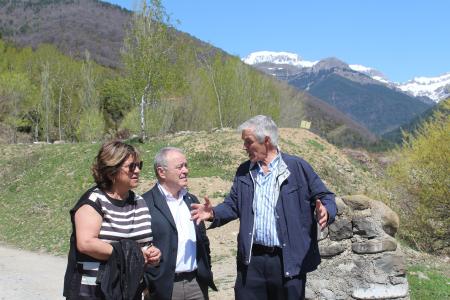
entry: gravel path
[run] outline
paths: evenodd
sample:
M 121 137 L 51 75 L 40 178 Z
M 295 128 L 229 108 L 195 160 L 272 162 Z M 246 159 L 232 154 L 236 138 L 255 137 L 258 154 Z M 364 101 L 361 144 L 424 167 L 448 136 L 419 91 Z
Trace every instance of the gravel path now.
M 26 299 L 41 300 L 58 300 L 65 299 L 62 295 L 64 274 L 67 262 L 66 257 L 60 257 L 52 256 L 48 254 L 32 252 L 16 249 L 0 244 L 0 300 L 22 300 Z M 233 299 L 233 293 L 232 287 L 234 283 L 235 270 L 234 263 L 234 257 L 230 257 L 213 263 L 213 269 L 215 276 L 216 284 L 219 288 L 219 292 L 210 291 L 210 300 L 218 300 Z
M 0 300 L 14 300 L 33 299 L 35 300 L 64 299 L 62 295 L 63 285 L 63 279 L 66 266 L 66 258 L 53 256 L 21 250 L 11 248 L 4 245 L 0 245 Z

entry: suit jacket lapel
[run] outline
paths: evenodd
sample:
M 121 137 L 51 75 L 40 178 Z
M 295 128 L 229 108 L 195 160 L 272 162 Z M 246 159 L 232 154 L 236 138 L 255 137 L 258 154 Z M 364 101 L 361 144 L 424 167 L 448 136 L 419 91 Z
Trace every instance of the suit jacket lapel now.
M 184 195 L 183 199 L 187 206 L 190 211 L 192 210 L 191 206 L 192 202 L 193 204 L 191 196 L 187 193 L 188 194 Z
M 152 191 L 154 198 L 154 203 L 156 208 L 160 210 L 161 214 L 167 219 L 174 229 L 176 229 L 176 225 L 173 217 L 166 200 L 164 195 L 162 194 L 157 185 L 155 185 L 155 186 L 152 190 Z
M 192 209 L 191 204 L 194 203 L 192 197 L 191 197 L 188 192 L 183 198 L 183 199 L 187 206 L 190 212 Z M 199 238 L 199 231 L 198 226 L 196 222 L 197 221 L 192 221 L 194 225 L 195 230 L 197 238 L 197 241 Z

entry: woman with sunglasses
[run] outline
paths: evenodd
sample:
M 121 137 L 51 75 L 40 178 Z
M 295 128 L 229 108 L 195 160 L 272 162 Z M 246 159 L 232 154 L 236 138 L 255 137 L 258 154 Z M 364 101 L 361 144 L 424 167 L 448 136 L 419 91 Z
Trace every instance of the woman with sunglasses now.
M 104 298 L 97 280 L 97 275 L 100 265 L 106 262 L 111 255 L 113 250 L 111 243 L 126 239 L 135 240 L 141 247 L 145 263 L 153 265 L 158 265 L 161 254 L 152 244 L 151 218 L 146 204 L 142 197 L 131 191 L 138 186 L 139 176 L 143 165 L 138 152 L 133 146 L 116 140 L 103 144 L 92 167 L 92 172 L 96 185 L 85 193 L 70 212 L 73 230 L 70 242 L 70 248 L 64 286 L 64 296 L 70 299 L 78 299 L 91 300 Z

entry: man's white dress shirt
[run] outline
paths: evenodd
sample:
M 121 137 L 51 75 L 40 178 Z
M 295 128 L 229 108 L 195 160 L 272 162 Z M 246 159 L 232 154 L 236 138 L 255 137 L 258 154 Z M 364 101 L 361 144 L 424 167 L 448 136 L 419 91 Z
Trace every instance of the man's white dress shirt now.
M 178 194 L 178 198 L 174 197 L 168 192 L 158 182 L 158 187 L 165 197 L 170 210 L 176 225 L 178 236 L 178 247 L 176 263 L 175 273 L 186 272 L 190 272 L 197 269 L 196 254 L 196 236 L 194 224 L 191 218 L 190 211 L 183 199 L 183 197 L 187 194 L 187 190 L 183 188 Z

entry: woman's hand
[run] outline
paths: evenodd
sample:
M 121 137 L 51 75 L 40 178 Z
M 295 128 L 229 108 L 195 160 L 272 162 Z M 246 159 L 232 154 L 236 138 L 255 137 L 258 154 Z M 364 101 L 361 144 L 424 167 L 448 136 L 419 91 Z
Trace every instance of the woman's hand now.
M 143 250 L 144 258 L 145 263 L 150 265 L 152 266 L 156 266 L 159 264 L 161 257 L 161 251 L 153 245 L 147 248 L 148 249 Z

